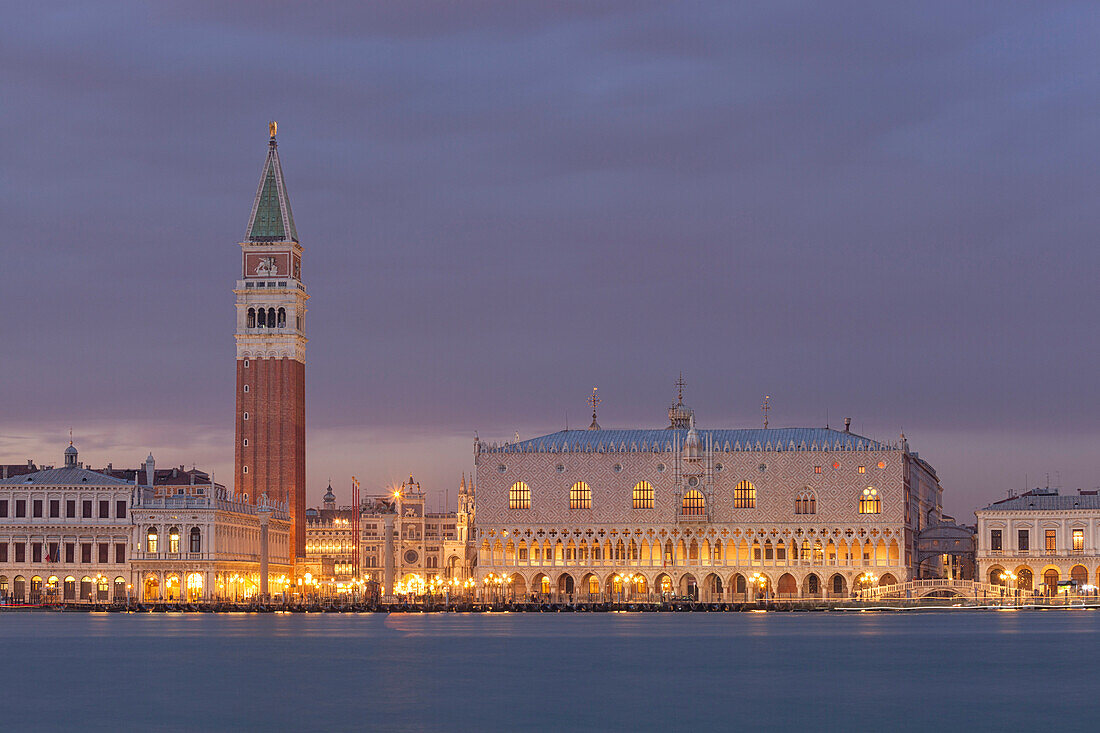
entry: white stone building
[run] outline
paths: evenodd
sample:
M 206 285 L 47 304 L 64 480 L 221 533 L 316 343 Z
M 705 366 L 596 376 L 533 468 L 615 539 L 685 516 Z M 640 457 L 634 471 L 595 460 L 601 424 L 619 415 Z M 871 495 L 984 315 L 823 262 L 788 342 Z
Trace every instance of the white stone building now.
M 1055 596 L 1060 592 L 1072 594 L 1095 594 L 1095 586 L 1100 585 L 1100 495 L 1095 491 L 1082 491 L 1074 495 L 1060 495 L 1056 489 L 1037 489 L 994 503 L 977 511 L 978 529 L 977 565 L 979 579 L 985 582 L 1017 588 L 1025 595 Z
M 134 485 L 121 479 L 85 468 L 78 460 L 77 449 L 70 443 L 64 453 L 64 465 L 59 468 L 47 468 L 0 480 L 0 603 L 33 604 L 56 600 L 124 600 L 128 594 L 131 527 L 129 511 Z
M 147 488 L 140 490 L 131 509 L 134 536 L 131 557 L 131 581 L 142 602 L 172 601 L 195 602 L 220 600 L 237 602 L 260 598 L 281 596 L 289 590 L 294 580 L 290 555 L 290 520 L 285 503 L 269 503 L 264 495 L 256 505 L 212 483 L 186 494 L 166 493 Z
M 909 449 L 904 437 L 895 445 L 828 428 L 705 430 L 694 427 L 694 414 L 679 401 L 670 408 L 668 429 L 602 430 L 594 418 L 589 430 L 571 430 L 499 445 L 474 441 L 477 575 L 482 584 L 513 597 L 628 599 L 678 595 L 713 601 L 771 598 L 846 598 L 861 584 L 903 582 L 920 574 L 915 544 L 920 528 L 941 522 L 941 487 L 933 469 Z

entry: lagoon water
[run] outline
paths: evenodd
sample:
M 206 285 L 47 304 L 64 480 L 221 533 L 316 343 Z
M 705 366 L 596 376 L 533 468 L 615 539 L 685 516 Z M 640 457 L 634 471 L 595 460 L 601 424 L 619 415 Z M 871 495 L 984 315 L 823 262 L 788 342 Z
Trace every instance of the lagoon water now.
M 831 730 L 1095 730 L 1100 728 L 1100 611 L 961 611 L 908 613 L 313 614 L 309 615 L 0 613 L 0 687 L 4 700 L 0 730 L 325 730 L 725 730 L 736 729 Z

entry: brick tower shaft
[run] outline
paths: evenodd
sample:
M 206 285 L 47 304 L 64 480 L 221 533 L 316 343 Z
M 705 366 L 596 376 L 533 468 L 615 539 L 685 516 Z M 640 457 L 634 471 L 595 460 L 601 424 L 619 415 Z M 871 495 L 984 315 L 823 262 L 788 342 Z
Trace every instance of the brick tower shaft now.
M 247 494 L 249 502 L 259 504 L 265 496 L 269 502 L 285 503 L 291 518 L 291 559 L 305 557 L 305 322 L 307 291 L 301 280 L 302 249 L 298 240 L 284 181 L 272 122 L 268 151 L 249 221 L 246 237 L 242 243 L 242 273 L 235 289 L 237 317 L 236 340 L 235 492 Z

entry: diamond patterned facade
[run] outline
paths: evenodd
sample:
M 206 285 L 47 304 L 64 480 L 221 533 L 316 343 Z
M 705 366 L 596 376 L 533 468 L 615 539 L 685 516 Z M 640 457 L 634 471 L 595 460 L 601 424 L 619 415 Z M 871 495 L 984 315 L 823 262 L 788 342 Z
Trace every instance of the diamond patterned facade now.
M 688 596 L 705 601 L 732 601 L 758 598 L 845 598 L 865 583 L 903 581 L 921 575 L 914 543 L 921 528 L 941 521 L 941 488 L 933 468 L 909 450 L 904 438 L 892 445 L 839 430 L 800 428 L 754 430 L 696 430 L 692 413 L 691 427 L 648 430 L 572 430 L 502 445 L 475 442 L 475 498 L 479 577 L 505 578 L 514 596 L 618 599 L 625 580 L 628 594 Z M 571 508 L 570 491 L 579 481 L 586 484 L 592 500 L 581 508 Z M 651 509 L 646 486 L 641 481 L 652 487 Z M 682 416 L 670 413 L 672 425 Z

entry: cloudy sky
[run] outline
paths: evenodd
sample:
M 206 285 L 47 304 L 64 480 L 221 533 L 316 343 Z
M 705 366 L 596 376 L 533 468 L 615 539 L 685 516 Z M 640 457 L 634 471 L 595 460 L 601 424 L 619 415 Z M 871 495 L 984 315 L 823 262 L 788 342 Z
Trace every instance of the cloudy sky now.
M 901 433 L 940 471 L 947 510 L 968 519 L 973 508 L 1029 484 L 1100 485 L 1097 311 L 1100 140 L 1100 9 L 1094 3 L 658 3 L 628 2 L 288 4 L 261 2 L 8 7 L 0 34 L 0 211 L 3 272 L 0 323 L 0 462 L 58 462 L 71 425 L 87 462 L 135 464 L 151 449 L 161 464 L 198 464 L 229 481 L 232 463 L 234 283 L 245 226 L 265 152 L 268 119 L 279 120 L 281 156 L 305 257 L 303 276 L 311 291 L 307 404 L 309 496 L 315 502 L 329 477 L 344 496 L 352 473 L 373 489 L 412 473 L 441 494 L 471 469 L 471 439 L 537 435 L 586 422 L 585 396 L 599 385 L 603 426 L 660 426 L 681 369 L 701 427 L 758 426 L 762 395 L 772 395 L 771 426 L 840 424 L 847 415 L 861 434 L 893 440 Z

